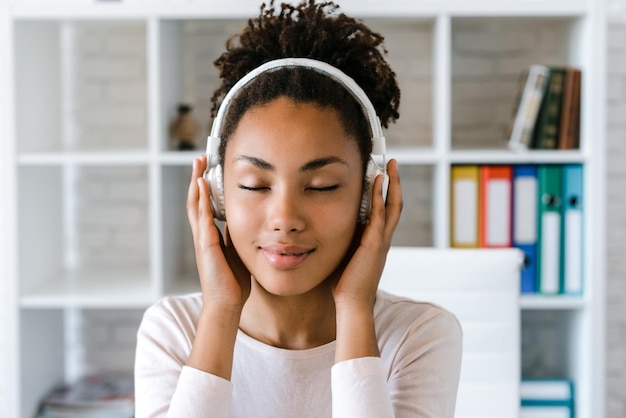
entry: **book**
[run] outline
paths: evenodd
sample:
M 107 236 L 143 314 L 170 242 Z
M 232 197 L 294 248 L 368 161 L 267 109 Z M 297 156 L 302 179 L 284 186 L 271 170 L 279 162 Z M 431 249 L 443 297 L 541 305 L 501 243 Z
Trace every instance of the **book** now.
M 562 150 L 569 149 L 579 149 L 580 122 L 581 78 L 582 77 L 581 70 L 576 68 L 568 67 L 566 69 L 562 105 L 558 145 L 557 148 Z
M 85 376 L 74 383 L 69 385 L 61 385 L 55 388 L 45 397 L 40 406 L 37 417 L 44 418 L 78 417 L 85 418 L 132 418 L 134 414 L 134 382 L 132 374 L 113 374 L 93 375 Z
M 533 133 L 541 103 L 546 90 L 549 68 L 541 65 L 532 65 L 522 74 L 515 103 L 509 135 L 508 145 L 511 150 L 517 151 L 529 149 L 532 145 Z
M 565 68 L 559 67 L 550 67 L 549 72 L 546 91 L 542 99 L 533 134 L 533 149 L 556 149 L 559 136 L 560 121 L 565 75 Z
M 472 248 L 478 247 L 479 221 L 479 167 L 475 165 L 456 165 L 451 168 L 451 182 L 450 239 L 451 247 Z

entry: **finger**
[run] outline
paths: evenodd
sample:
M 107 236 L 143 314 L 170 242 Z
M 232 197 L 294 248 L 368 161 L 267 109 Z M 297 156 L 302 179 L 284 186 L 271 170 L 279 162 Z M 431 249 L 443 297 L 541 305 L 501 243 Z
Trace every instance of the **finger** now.
M 193 163 L 192 172 L 187 196 L 187 200 L 186 204 L 188 218 L 194 235 L 197 228 L 199 190 L 197 180 L 203 169 L 202 158 L 195 158 Z
M 196 180 L 199 192 L 198 206 L 197 227 L 197 235 L 201 246 L 211 246 L 220 243 L 214 242 L 211 238 L 212 234 L 210 232 L 215 226 L 212 214 L 212 211 L 210 201 L 210 193 L 208 185 L 203 177 L 198 177 Z
M 385 203 L 382 195 L 382 191 L 384 176 L 381 174 L 375 178 L 372 190 L 372 200 L 369 220 L 365 229 L 364 234 L 369 234 L 369 231 L 375 231 L 378 237 L 383 233 L 385 221 Z
M 403 206 L 403 200 L 398 165 L 396 160 L 390 160 L 387 167 L 387 171 L 389 176 L 389 183 L 387 197 L 385 205 L 385 219 L 384 234 L 386 239 L 390 241 L 396 227 L 399 222 Z

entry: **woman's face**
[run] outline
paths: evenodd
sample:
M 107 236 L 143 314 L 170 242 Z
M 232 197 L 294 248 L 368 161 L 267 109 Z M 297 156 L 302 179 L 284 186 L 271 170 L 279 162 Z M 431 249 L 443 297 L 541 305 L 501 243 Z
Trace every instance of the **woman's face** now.
M 350 246 L 356 227 L 362 187 L 362 164 L 356 141 L 345 134 L 336 111 L 309 103 L 297 103 L 282 96 L 262 106 L 254 107 L 245 113 L 231 137 L 226 148 L 224 163 L 224 195 L 228 229 L 237 252 L 258 283 L 271 294 L 282 296 L 301 295 L 317 287 L 337 268 Z

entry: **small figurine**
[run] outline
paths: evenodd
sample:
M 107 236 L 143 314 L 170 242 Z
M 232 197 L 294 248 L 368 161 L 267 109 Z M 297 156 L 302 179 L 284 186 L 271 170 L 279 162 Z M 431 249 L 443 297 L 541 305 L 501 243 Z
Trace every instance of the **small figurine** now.
M 176 118 L 173 122 L 170 129 L 170 134 L 174 141 L 175 145 L 178 150 L 194 150 L 196 146 L 196 143 L 199 132 L 199 126 L 192 113 L 192 106 L 183 103 L 178 106 L 177 111 L 178 114 Z

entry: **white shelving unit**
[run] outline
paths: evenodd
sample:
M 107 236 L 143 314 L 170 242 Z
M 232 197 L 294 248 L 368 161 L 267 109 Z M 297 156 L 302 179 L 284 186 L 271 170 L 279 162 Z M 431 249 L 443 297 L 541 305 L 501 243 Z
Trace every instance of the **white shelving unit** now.
M 65 349 L 68 310 L 81 309 L 143 309 L 164 294 L 185 292 L 197 289 L 184 203 L 191 162 L 197 152 L 171 152 L 166 129 L 178 102 L 193 99 L 201 117 L 208 113 L 207 103 L 216 80 L 195 59 L 208 51 L 197 51 L 197 36 L 220 52 L 226 35 L 239 29 L 246 18 L 257 15 L 259 1 L 88 2 L 79 0 L 51 8 L 35 1 L 0 4 L 0 139 L 2 237 L 0 243 L 4 256 L 7 322 L 10 344 L 2 346 L 13 391 L 7 395 L 7 417 L 30 417 L 44 393 L 69 375 Z M 401 163 L 406 205 L 397 245 L 449 246 L 450 167 L 454 164 L 580 163 L 584 165 L 585 227 L 585 294 L 580 297 L 522 297 L 522 332 L 531 335 L 543 316 L 549 316 L 559 331 L 559 341 L 546 356 L 560 359 L 553 372 L 575 380 L 577 418 L 604 417 L 604 234 L 602 215 L 604 211 L 605 3 L 591 0 L 495 0 L 465 1 L 347 0 L 341 3 L 344 12 L 363 18 L 386 35 L 394 69 L 398 72 L 405 102 L 400 123 L 388 133 L 389 155 Z M 515 92 L 510 88 L 525 66 L 539 61 L 580 66 L 584 75 L 580 151 L 511 153 L 505 149 L 502 124 L 507 123 Z M 127 80 L 111 79 L 122 104 L 109 113 L 97 112 L 90 126 L 73 126 L 99 93 L 73 86 L 69 71 L 81 62 L 68 51 L 68 42 L 80 50 L 83 37 L 71 38 L 72 31 L 108 31 L 112 27 L 130 33 L 142 52 L 138 56 L 125 45 L 110 44 L 86 50 L 92 77 L 107 77 L 109 57 L 128 57 L 127 70 L 136 75 L 134 103 L 124 103 Z M 517 52 L 506 47 L 517 34 L 540 32 L 557 33 L 517 54 L 513 70 L 502 70 L 493 81 L 505 87 L 497 95 L 487 76 L 484 89 L 471 87 L 482 68 L 465 55 L 476 51 L 504 68 L 504 60 Z M 84 203 L 100 209 L 91 219 L 81 208 Z M 488 110 L 474 116 L 464 113 L 475 104 Z M 125 124 L 136 130 L 131 141 L 119 127 Z M 467 124 L 482 118 L 481 131 Z M 104 136 L 113 141 L 92 143 L 90 139 Z M 139 116 L 121 122 L 132 111 Z M 418 38 L 416 48 L 406 38 Z

